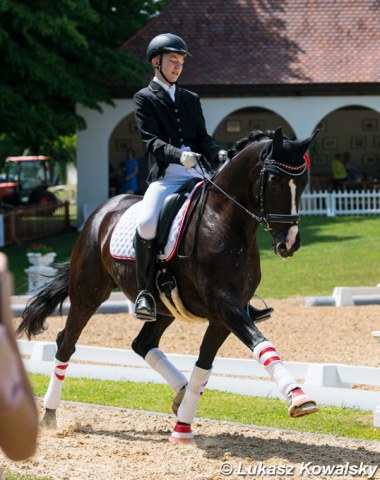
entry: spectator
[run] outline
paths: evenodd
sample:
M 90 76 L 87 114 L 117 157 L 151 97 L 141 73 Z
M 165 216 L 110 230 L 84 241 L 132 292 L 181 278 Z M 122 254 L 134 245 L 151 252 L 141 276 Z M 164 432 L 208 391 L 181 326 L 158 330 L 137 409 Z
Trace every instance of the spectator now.
M 133 149 L 128 149 L 126 158 L 122 163 L 122 169 L 123 175 L 121 183 L 121 193 L 129 193 L 136 194 L 139 190 L 138 177 L 139 163 L 138 159 L 135 157 L 135 153 Z
M 6 455 L 12 460 L 25 460 L 34 454 L 37 445 L 38 425 L 38 415 L 32 390 L 21 359 L 17 345 L 11 320 L 10 302 L 11 290 L 11 279 L 7 269 L 7 261 L 5 255 L 0 252 L 0 446 Z
M 343 162 L 347 172 L 347 180 L 355 181 L 360 179 L 358 166 L 350 160 L 350 153 L 348 152 L 344 152 L 343 157 Z
M 343 162 L 342 155 L 341 153 L 337 153 L 333 159 L 331 163 L 331 167 L 333 178 L 333 186 L 334 190 L 338 190 L 343 188 L 343 182 L 347 180 L 347 171 L 345 166 Z

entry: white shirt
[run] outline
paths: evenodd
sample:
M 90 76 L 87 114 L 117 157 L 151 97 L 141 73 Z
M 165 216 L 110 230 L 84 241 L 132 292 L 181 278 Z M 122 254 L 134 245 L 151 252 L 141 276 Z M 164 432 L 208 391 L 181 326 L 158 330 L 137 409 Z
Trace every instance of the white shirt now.
M 155 76 L 153 80 L 161 86 L 170 96 L 174 103 L 175 99 L 175 96 L 176 86 L 177 85 L 173 84 L 170 86 L 166 84 L 160 80 L 156 77 Z

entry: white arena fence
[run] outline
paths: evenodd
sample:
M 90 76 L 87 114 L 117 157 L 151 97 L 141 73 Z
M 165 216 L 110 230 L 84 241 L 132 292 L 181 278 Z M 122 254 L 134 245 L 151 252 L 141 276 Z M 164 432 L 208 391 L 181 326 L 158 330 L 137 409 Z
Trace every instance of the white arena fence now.
M 330 217 L 334 217 L 338 215 L 376 215 L 380 214 L 380 190 L 369 190 L 367 191 L 336 191 L 330 192 L 326 191 L 304 192 L 301 198 L 300 215 L 326 215 Z
M 286 368 L 302 383 L 309 394 L 320 404 L 374 411 L 374 426 L 380 428 L 380 368 L 351 366 L 340 364 L 325 364 L 290 362 L 285 362 Z M 144 383 L 165 383 L 161 376 L 148 366 L 144 360 L 131 350 L 85 346 L 78 345 L 67 370 L 67 377 L 74 377 L 118 381 L 130 381 Z M 275 384 L 269 377 L 265 369 L 253 359 L 242 359 L 217 357 L 214 362 L 213 372 L 206 388 L 227 392 L 252 396 L 282 398 Z M 19 340 L 18 344 L 28 372 L 51 376 L 56 347 L 55 342 L 48 342 Z M 197 359 L 194 355 L 166 354 L 170 361 L 180 370 L 189 376 Z M 369 390 L 364 387 L 376 387 Z

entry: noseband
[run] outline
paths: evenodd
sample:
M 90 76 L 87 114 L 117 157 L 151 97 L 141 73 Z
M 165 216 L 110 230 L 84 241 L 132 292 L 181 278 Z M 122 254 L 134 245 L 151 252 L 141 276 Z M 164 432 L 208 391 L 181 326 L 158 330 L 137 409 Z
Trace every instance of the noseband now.
M 265 188 L 269 174 L 273 173 L 291 178 L 297 177 L 303 174 L 307 168 L 306 160 L 299 166 L 294 166 L 288 165 L 270 158 L 268 158 L 263 161 L 263 166 L 260 173 L 260 179 L 258 200 L 259 202 L 261 214 L 261 220 L 265 225 L 265 230 L 272 231 L 271 223 L 277 223 L 294 225 L 298 225 L 300 218 L 299 214 L 290 214 L 268 213 L 270 210 L 265 203 Z

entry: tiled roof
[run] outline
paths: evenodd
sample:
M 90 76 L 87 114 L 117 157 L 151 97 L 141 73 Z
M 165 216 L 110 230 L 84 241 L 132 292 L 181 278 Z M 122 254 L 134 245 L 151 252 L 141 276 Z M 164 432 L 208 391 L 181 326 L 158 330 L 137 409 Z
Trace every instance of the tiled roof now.
M 160 14 L 124 44 L 121 48 L 144 60 L 147 43 L 157 34 L 169 32 L 177 34 L 185 40 L 193 56 L 188 60 L 180 81 L 187 85 L 261 85 L 355 83 L 375 83 L 380 81 L 380 5 L 378 0 L 173 0 Z

